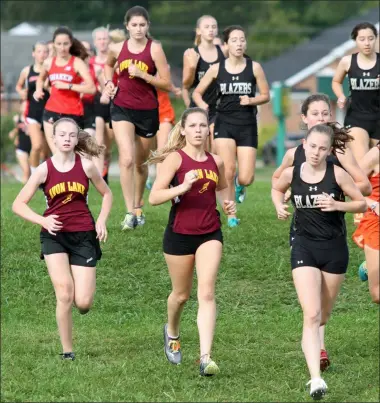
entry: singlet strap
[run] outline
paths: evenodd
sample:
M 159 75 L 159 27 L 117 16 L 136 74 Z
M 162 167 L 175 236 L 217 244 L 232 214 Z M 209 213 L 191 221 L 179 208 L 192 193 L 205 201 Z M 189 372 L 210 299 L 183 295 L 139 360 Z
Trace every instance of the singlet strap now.
M 218 58 L 220 62 L 222 60 L 225 59 L 225 57 L 221 47 L 218 45 L 216 45 L 217 50 L 218 54 Z
M 350 71 L 352 69 L 356 69 L 358 68 L 357 59 L 358 53 L 353 53 L 351 56 L 351 61 L 348 71 Z

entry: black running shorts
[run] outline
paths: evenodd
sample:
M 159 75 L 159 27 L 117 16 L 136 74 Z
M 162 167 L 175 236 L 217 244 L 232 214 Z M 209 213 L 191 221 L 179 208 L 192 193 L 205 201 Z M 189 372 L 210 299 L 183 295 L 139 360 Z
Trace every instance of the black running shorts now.
M 96 129 L 95 121 L 95 117 L 94 104 L 92 103 L 83 102 L 84 111 L 83 124 L 83 128 L 86 129 Z
M 344 236 L 332 240 L 324 241 L 316 241 L 296 235 L 295 236 L 292 243 L 291 256 L 291 265 L 292 269 L 305 266 L 314 267 L 326 272 L 334 274 L 344 274 L 347 270 L 349 259 L 349 252 L 346 237 Z
M 344 122 L 344 126 L 348 129 L 356 127 L 358 127 L 365 130 L 368 134 L 371 139 L 380 140 L 380 119 L 375 120 L 371 120 L 359 119 L 348 114 L 345 119 Z
M 223 121 L 217 116 L 215 121 L 214 132 L 214 140 L 221 138 L 227 138 L 235 140 L 236 147 L 251 147 L 257 149 L 258 143 L 258 135 L 257 122 L 247 125 L 237 125 L 233 124 Z
M 68 253 L 70 265 L 74 265 L 88 267 L 96 267 L 97 261 L 101 259 L 102 254 L 99 241 L 95 230 L 91 231 L 71 232 L 57 232 L 55 236 L 46 231 L 41 231 L 40 235 L 41 251 L 41 258 L 42 260 L 44 255 L 48 255 L 60 253 Z
M 95 116 L 101 118 L 107 123 L 111 122 L 110 121 L 110 103 L 106 104 L 102 104 L 100 101 L 101 94 L 97 93 L 94 100 L 94 108 Z
M 159 128 L 159 114 L 158 109 L 146 110 L 138 110 L 130 109 L 119 106 L 112 103 L 110 111 L 111 116 L 111 120 L 115 122 L 122 121 L 127 121 L 131 123 L 135 126 L 135 133 L 141 137 L 147 138 L 151 138 L 155 136 Z
M 83 122 L 84 124 L 84 119 L 83 115 L 79 116 L 80 115 L 65 114 L 49 111 L 45 109 L 43 113 L 43 121 L 48 123 L 53 124 L 57 121 L 62 118 L 70 118 L 74 120 L 78 125 L 81 129 L 84 129 Z
M 167 226 L 164 234 L 163 245 L 163 250 L 165 254 L 174 255 L 194 255 L 199 247 L 203 244 L 209 241 L 213 240 L 217 240 L 223 244 L 223 237 L 222 233 L 220 229 L 211 233 L 199 235 L 192 235 L 175 233 L 170 226 Z

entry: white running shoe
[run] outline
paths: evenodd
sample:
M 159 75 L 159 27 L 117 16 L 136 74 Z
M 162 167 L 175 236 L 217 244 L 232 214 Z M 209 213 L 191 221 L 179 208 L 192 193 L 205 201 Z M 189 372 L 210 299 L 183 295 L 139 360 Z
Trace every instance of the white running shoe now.
M 321 378 L 312 378 L 307 384 L 307 386 L 310 385 L 310 395 L 314 400 L 318 400 L 322 399 L 325 394 L 328 387 L 324 380 Z
M 134 229 L 137 225 L 137 220 L 135 215 L 131 213 L 127 213 L 125 216 L 125 217 L 121 224 L 121 228 L 123 231 L 127 229 Z

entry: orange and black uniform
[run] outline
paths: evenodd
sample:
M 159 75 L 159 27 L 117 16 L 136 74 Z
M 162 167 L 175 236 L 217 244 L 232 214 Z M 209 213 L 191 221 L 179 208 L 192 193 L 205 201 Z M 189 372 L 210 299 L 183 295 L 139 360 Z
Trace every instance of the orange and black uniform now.
M 380 225 L 379 216 L 375 212 L 370 209 L 368 209 L 366 213 L 365 213 L 352 237 L 355 242 L 360 248 L 364 248 L 366 246 L 376 250 L 380 250 Z M 378 203 L 380 202 L 380 173 L 372 175 L 369 179 L 372 186 L 372 192 L 369 198 Z M 380 148 L 380 144 L 376 147 Z
M 56 66 L 56 57 L 53 58 L 50 69 L 48 73 L 51 86 L 52 86 L 50 96 L 45 106 L 45 109 L 43 115 L 43 121 L 53 124 L 56 121 L 63 117 L 69 117 L 75 120 L 80 127 L 83 128 L 83 119 L 84 111 L 80 93 L 67 89 L 58 89 L 53 85 L 55 81 L 59 81 L 70 84 L 81 84 L 82 79 L 78 73 L 74 69 L 75 56 L 71 56 L 71 57 L 65 66 Z
M 142 71 L 154 76 L 156 73 L 156 67 L 151 55 L 152 40 L 148 39 L 145 47 L 143 51 L 137 54 L 131 52 L 128 47 L 128 39 L 124 43 L 122 49 L 118 57 L 119 74 L 118 83 L 118 90 L 111 105 L 111 117 L 112 121 L 128 121 L 135 125 L 135 131 L 138 136 L 149 138 L 155 136 L 159 127 L 159 119 L 157 93 L 155 87 L 140 78 L 130 76 L 128 72 L 129 65 L 133 64 Z
M 198 179 L 187 193 L 172 200 L 172 205 L 170 213 L 168 226 L 165 231 L 163 245 L 164 253 L 174 255 L 184 255 L 195 254 L 199 246 L 206 242 L 213 240 L 217 240 L 223 242 L 220 217 L 217 207 L 216 196 L 216 190 L 219 178 L 219 170 L 212 155 L 206 152 L 207 159 L 201 162 L 194 160 L 186 154 L 182 149 L 178 151 L 182 159 L 182 162 L 173 179 L 171 185 L 173 187 L 183 183 L 186 173 L 192 170 L 197 170 L 198 174 Z
M 96 238 L 95 223 L 87 204 L 88 191 L 89 187 L 89 180 L 83 168 L 81 158 L 78 154 L 76 154 L 74 167 L 69 172 L 60 172 L 54 166 L 50 157 L 46 162 L 48 170 L 46 181 L 43 185 L 43 190 L 45 195 L 47 206 L 43 216 L 58 215 L 57 221 L 62 222 L 62 229 L 54 236 L 42 227 L 40 234 L 41 244 L 41 256 L 46 255 L 60 253 L 67 253 L 69 256 L 69 261 L 71 265 L 95 267 L 97 262 L 101 257 L 100 243 Z
M 173 126 L 175 123 L 175 112 L 173 107 L 171 103 L 169 93 L 161 90 L 157 90 L 158 101 L 159 107 L 159 123 L 171 123 Z

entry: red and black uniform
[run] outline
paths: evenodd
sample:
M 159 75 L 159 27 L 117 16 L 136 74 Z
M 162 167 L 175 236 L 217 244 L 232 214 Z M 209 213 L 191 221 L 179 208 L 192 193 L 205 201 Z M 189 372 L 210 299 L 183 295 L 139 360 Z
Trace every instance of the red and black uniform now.
M 36 82 L 39 76 L 39 72 L 34 71 L 34 65 L 30 65 L 29 72 L 27 78 L 27 104 L 25 113 L 26 123 L 30 124 L 35 123 L 42 124 L 42 118 L 45 106 L 47 101 L 49 97 L 49 92 L 44 89 L 44 97 L 38 101 L 35 100 L 33 96 L 36 89 Z
M 95 129 L 95 106 L 94 106 L 96 94 L 82 94 L 82 100 L 84 111 L 84 120 L 83 125 L 84 129 Z M 89 72 L 91 77 L 94 82 L 96 87 L 98 87 L 98 82 L 94 66 L 93 64 L 89 64 Z M 84 81 L 81 82 L 84 83 Z
M 17 138 L 18 140 L 16 148 L 16 152 L 20 151 L 25 153 L 30 154 L 31 148 L 31 142 L 30 137 L 27 133 L 27 126 L 25 122 L 21 116 L 18 118 L 17 127 Z
M 82 129 L 83 127 L 83 119 L 84 111 L 80 93 L 67 89 L 58 89 L 53 86 L 55 81 L 59 81 L 70 84 L 81 84 L 82 79 L 78 73 L 74 69 L 75 56 L 71 56 L 71 57 L 65 66 L 56 66 L 56 57 L 53 58 L 49 73 L 49 80 L 52 87 L 49 99 L 46 104 L 43 116 L 43 120 L 49 123 L 53 123 L 63 117 L 69 117 L 75 120 Z
M 100 93 L 99 89 L 95 95 L 94 104 L 94 109 L 95 117 L 99 117 L 103 119 L 106 123 L 110 122 L 110 104 L 104 104 L 100 103 L 101 91 Z M 89 66 L 93 68 L 94 72 L 98 68 L 99 68 L 104 72 L 105 63 L 101 63 L 96 61 L 96 56 L 92 56 L 89 61 Z M 97 89 L 98 87 L 98 82 L 97 84 Z
M 122 49 L 118 57 L 119 76 L 118 85 L 118 90 L 111 105 L 111 119 L 114 121 L 128 121 L 134 124 L 137 135 L 150 138 L 156 135 L 159 127 L 159 121 L 157 93 L 155 87 L 138 77 L 131 77 L 128 72 L 129 65 L 134 64 L 142 71 L 154 76 L 156 73 L 156 67 L 151 55 L 152 40 L 149 38 L 143 51 L 137 54 L 132 53 L 128 47 L 128 40 L 124 42 Z
M 165 232 L 163 245 L 165 253 L 173 255 L 183 255 L 194 254 L 200 245 L 211 240 L 216 240 L 223 242 L 220 217 L 217 207 L 216 196 L 216 190 L 219 179 L 219 170 L 212 155 L 206 152 L 207 159 L 201 162 L 194 160 L 183 151 L 179 150 L 182 160 L 181 164 L 174 177 L 171 186 L 177 186 L 182 183 L 187 172 L 193 170 L 197 170 L 198 174 L 198 179 L 187 193 L 172 200 L 172 207 L 170 213 L 168 225 Z
M 89 180 L 83 168 L 81 157 L 76 153 L 74 167 L 69 172 L 60 172 L 54 166 L 50 157 L 46 162 L 48 170 L 46 180 L 43 186 L 47 207 L 43 215 L 45 217 L 52 215 L 58 215 L 57 221 L 62 222 L 62 229 L 54 236 L 42 227 L 40 236 L 41 240 L 41 256 L 58 253 L 65 253 L 69 255 L 69 262 L 73 265 L 94 267 L 101 256 L 101 252 L 99 242 L 96 238 L 95 223 L 87 204 L 88 191 L 89 187 Z

